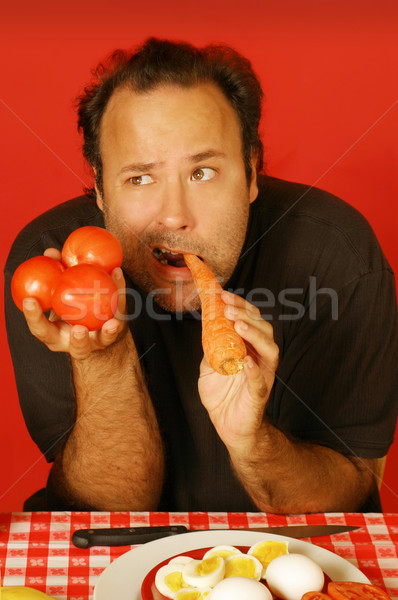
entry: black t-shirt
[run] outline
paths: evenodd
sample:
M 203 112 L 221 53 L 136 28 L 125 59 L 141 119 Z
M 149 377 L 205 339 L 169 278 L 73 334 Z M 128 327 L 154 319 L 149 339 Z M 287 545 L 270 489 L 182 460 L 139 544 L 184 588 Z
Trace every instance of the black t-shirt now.
M 290 436 L 330 447 L 344 454 L 368 458 L 384 457 L 393 440 L 397 411 L 397 367 L 398 361 L 397 314 L 394 275 L 368 223 L 355 209 L 332 195 L 315 188 L 261 176 L 259 196 L 251 206 L 248 230 L 242 252 L 232 277 L 224 287 L 259 305 L 264 318 L 272 324 L 280 353 L 280 363 L 267 408 L 267 415 L 274 425 Z M 225 447 L 218 437 L 199 398 L 197 384 L 202 353 L 200 320 L 197 315 L 170 314 L 161 309 L 127 280 L 130 328 L 140 357 L 165 444 L 167 473 L 160 509 L 172 511 L 246 511 L 257 510 L 235 477 Z M 74 398 L 68 356 L 50 351 L 29 333 L 22 313 L 15 306 L 10 295 L 10 276 L 21 262 L 44 251 L 48 247 L 60 248 L 70 232 L 84 225 L 104 226 L 102 215 L 91 198 L 84 196 L 59 205 L 35 219 L 16 238 L 5 268 L 5 300 L 7 329 L 21 407 L 30 435 L 50 462 L 65 443 L 73 425 Z M 377 498 L 366 505 L 367 510 L 379 510 Z

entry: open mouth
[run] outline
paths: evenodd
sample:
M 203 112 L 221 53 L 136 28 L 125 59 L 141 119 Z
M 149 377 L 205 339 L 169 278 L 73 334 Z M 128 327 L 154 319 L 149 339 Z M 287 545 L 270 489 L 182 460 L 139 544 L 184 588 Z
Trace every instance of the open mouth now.
M 155 258 L 162 264 L 172 266 L 177 268 L 181 268 L 186 267 L 186 264 L 182 253 L 178 253 L 162 248 L 155 248 L 152 253 Z

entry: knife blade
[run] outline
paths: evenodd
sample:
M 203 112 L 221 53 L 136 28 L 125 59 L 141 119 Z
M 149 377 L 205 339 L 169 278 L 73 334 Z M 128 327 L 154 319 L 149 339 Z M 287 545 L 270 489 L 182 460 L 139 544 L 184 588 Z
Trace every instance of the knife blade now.
M 205 530 L 189 530 L 185 525 L 170 525 L 166 526 L 144 526 L 125 528 L 103 528 L 81 529 L 75 531 L 72 536 L 72 543 L 79 548 L 88 548 L 94 546 L 112 546 L 135 545 L 144 543 L 165 537 L 189 532 L 201 531 Z M 249 531 L 284 535 L 293 538 L 315 537 L 325 535 L 331 535 L 339 533 L 351 531 L 359 528 L 358 526 L 354 526 L 331 524 L 327 525 L 300 525 L 265 527 L 261 527 L 246 529 L 219 529 L 219 531 Z M 217 529 L 210 529 L 204 531 L 217 531 Z

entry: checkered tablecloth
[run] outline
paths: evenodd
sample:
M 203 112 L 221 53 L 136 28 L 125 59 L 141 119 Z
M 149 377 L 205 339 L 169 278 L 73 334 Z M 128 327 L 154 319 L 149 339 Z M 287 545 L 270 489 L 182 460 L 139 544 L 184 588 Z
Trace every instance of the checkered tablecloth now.
M 312 542 L 343 557 L 356 566 L 375 584 L 384 587 L 392 599 L 398 599 L 398 514 L 363 514 L 339 513 L 283 516 L 260 513 L 137 513 L 121 512 L 117 513 L 87 512 L 39 512 L 35 513 L 0 513 L 0 572 L 2 585 L 24 585 L 38 589 L 59 600 L 90 600 L 93 596 L 93 589 L 102 571 L 117 557 L 133 547 L 95 547 L 86 550 L 78 549 L 71 544 L 71 536 L 75 529 L 97 527 L 128 527 L 142 525 L 157 525 L 182 524 L 191 529 L 243 528 L 297 524 L 319 524 L 334 523 L 360 526 L 360 529 L 348 533 L 312 538 Z

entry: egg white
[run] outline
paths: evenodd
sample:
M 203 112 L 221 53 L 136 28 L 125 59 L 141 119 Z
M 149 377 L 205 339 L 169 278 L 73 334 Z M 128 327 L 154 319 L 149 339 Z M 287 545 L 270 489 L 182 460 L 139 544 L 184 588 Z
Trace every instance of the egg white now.
M 272 600 L 272 595 L 265 585 L 255 580 L 242 577 L 232 577 L 220 581 L 211 591 L 205 600 Z
M 324 574 L 320 566 L 307 556 L 299 554 L 292 553 L 279 556 L 270 563 L 266 571 L 266 580 L 271 592 L 283 600 L 300 600 L 304 594 L 310 591 L 318 592 L 322 590 L 324 583 Z
M 205 559 L 214 556 L 220 556 L 225 559 L 227 557 L 236 554 L 242 554 L 242 552 L 237 548 L 233 546 L 227 545 L 220 545 L 214 547 L 209 550 L 204 554 L 203 559 Z
M 187 556 L 183 555 L 181 555 L 171 558 L 168 564 L 180 565 L 184 565 L 193 560 L 192 557 Z
M 174 600 L 176 593 L 182 588 L 172 585 L 170 588 L 170 580 L 168 583 L 167 579 L 172 577 L 175 573 L 177 578 L 180 573 L 182 586 L 180 587 L 187 587 L 188 585 L 183 579 L 182 571 L 185 565 L 175 564 L 171 564 L 169 563 L 159 568 L 155 576 L 155 585 L 159 592 L 168 598 Z
M 188 585 L 196 587 L 214 587 L 219 581 L 223 579 L 225 571 L 225 563 L 223 557 L 212 557 L 214 558 L 199 560 L 193 559 L 183 567 L 182 575 L 184 580 Z M 214 561 L 215 567 L 209 572 L 203 572 L 203 569 L 210 564 L 210 561 Z

